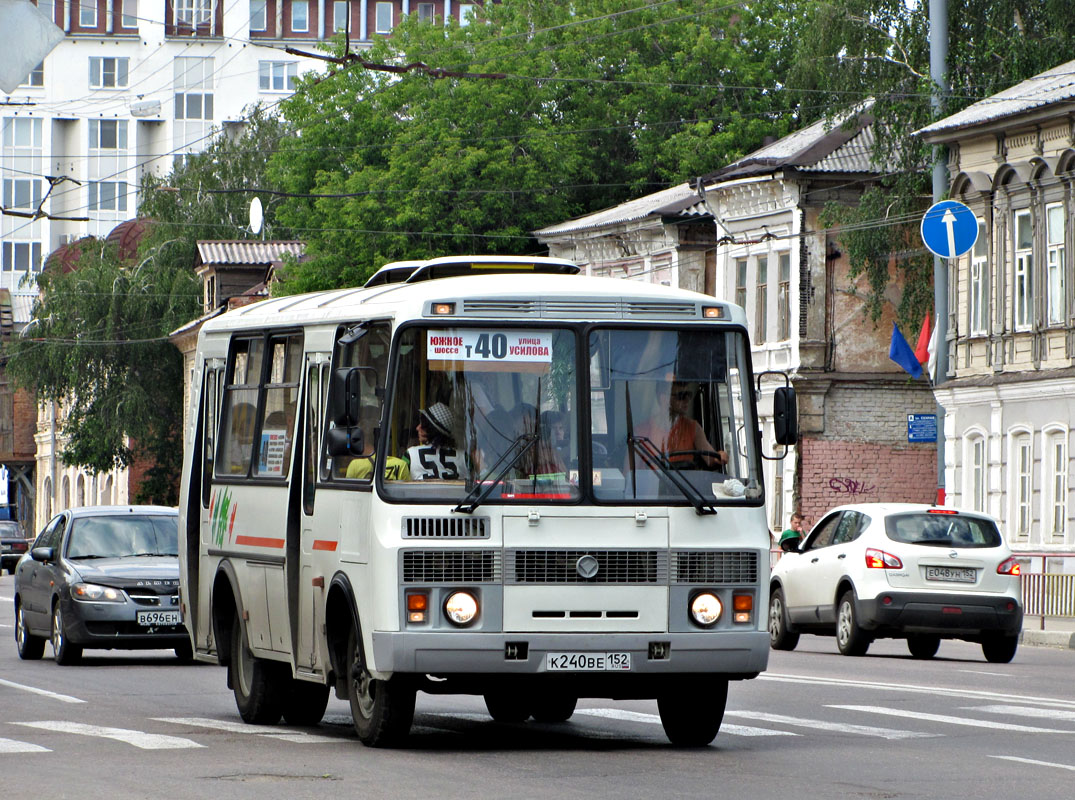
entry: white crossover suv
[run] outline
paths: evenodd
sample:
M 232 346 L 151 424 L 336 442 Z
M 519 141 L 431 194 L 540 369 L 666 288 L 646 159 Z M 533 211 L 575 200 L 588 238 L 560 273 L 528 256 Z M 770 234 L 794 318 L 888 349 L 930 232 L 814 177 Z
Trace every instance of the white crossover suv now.
M 773 649 L 790 650 L 796 646 L 801 632 L 835 635 L 840 653 L 862 656 L 875 638 L 905 638 L 914 658 L 931 658 L 936 654 L 941 638 L 962 639 L 980 643 L 988 662 L 1008 663 L 1016 652 L 1023 614 L 1020 589 L 1020 568 L 991 516 L 930 505 L 878 503 L 847 505 L 829 511 L 800 543 L 793 542 L 772 570 L 769 615 L 770 642 Z

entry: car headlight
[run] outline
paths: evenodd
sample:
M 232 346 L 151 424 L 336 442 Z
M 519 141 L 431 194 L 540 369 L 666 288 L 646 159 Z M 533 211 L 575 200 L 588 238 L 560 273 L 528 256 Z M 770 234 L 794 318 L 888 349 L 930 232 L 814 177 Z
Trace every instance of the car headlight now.
M 714 624 L 720 617 L 722 613 L 722 604 L 717 596 L 709 592 L 701 592 L 692 599 L 690 607 L 690 614 L 695 623 L 704 627 L 708 627 Z
M 471 624 L 476 618 L 478 614 L 478 603 L 476 599 L 471 593 L 464 591 L 457 591 L 448 596 L 444 606 L 444 612 L 449 621 L 458 626 L 465 626 Z
M 115 588 L 80 582 L 72 585 L 71 590 L 72 597 L 77 600 L 93 602 L 126 602 L 123 592 Z

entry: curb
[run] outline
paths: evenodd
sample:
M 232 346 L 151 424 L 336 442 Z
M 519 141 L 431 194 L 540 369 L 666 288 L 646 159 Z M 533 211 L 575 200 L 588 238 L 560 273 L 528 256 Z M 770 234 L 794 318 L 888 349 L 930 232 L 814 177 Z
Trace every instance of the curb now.
M 1067 649 L 1075 649 L 1075 633 L 1068 631 L 1057 631 L 1023 630 L 1020 637 L 1020 643 L 1024 645 L 1048 647 Z

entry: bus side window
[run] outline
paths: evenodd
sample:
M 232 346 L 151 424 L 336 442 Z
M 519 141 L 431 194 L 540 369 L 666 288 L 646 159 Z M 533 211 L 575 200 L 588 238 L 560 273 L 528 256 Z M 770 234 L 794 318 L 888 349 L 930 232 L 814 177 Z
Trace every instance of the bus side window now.
M 211 483 L 214 469 L 215 453 L 218 432 L 220 399 L 219 386 L 223 371 L 221 367 L 207 361 L 205 368 L 202 399 L 203 419 L 203 437 L 202 448 L 203 458 L 202 481 L 202 503 L 207 509 L 210 501 Z
M 221 412 L 221 425 L 217 443 L 216 476 L 235 477 L 248 476 L 253 452 L 255 421 L 264 347 L 264 341 L 259 337 L 234 340 L 228 366 L 228 376 L 224 388 Z
M 336 369 L 354 367 L 363 367 L 359 374 L 364 385 L 362 391 L 364 405 L 360 414 L 360 425 L 363 429 L 364 449 L 363 455 L 326 456 L 323 477 L 347 480 L 370 480 L 373 476 L 374 447 L 379 435 L 380 418 L 383 410 L 384 389 L 387 375 L 391 330 L 390 324 L 386 321 L 376 321 L 365 324 L 365 334 L 348 342 L 346 334 L 349 326 L 341 326 L 339 338 L 346 342 L 337 346 L 333 364 Z M 397 473 L 399 459 L 393 458 L 385 466 L 386 476 L 393 480 L 394 473 L 388 473 L 395 466 Z

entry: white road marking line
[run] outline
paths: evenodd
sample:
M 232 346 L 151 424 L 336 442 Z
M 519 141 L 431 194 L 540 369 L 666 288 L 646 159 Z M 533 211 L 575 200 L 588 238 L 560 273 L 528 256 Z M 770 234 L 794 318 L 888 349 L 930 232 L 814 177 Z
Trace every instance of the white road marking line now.
M 98 726 L 65 721 L 39 721 L 37 722 L 16 722 L 12 724 L 57 732 L 111 739 L 129 744 L 135 747 L 148 750 L 165 749 L 181 749 L 200 748 L 205 747 L 189 739 L 149 733 L 141 731 Z
M 342 737 L 331 737 L 314 734 L 273 726 L 252 725 L 241 722 L 203 718 L 180 717 L 182 718 L 151 718 L 156 721 L 211 729 L 235 733 L 257 735 L 297 743 L 313 743 L 340 742 Z
M 1000 755 L 993 755 L 989 757 L 998 759 L 1011 761 L 1026 764 L 1040 766 L 1052 767 L 1071 771 L 1075 771 L 1075 765 L 1071 765 L 1024 758 L 1012 756 Z
M 965 707 L 961 710 L 980 711 L 989 713 L 1008 714 L 1043 719 L 1052 719 L 1066 721 L 1075 721 L 1075 712 L 1062 709 L 1054 709 L 1007 705 L 989 705 L 977 707 Z
M 925 713 L 901 709 L 897 709 L 874 706 L 842 705 L 829 705 L 830 708 L 855 711 L 928 721 L 974 727 L 1030 733 L 1075 733 L 1075 731 L 1069 731 L 1012 724 L 992 721 Z
M 13 602 L 14 598 L 9 596 L 0 596 L 0 601 L 9 602 Z
M 0 679 L 0 685 L 36 694 L 67 703 L 85 703 L 86 701 L 67 695 L 52 692 L 2 679 Z
M 1001 699 L 1054 707 L 1075 708 L 1075 701 L 1058 700 L 1054 697 L 1041 697 L 1007 694 L 984 690 L 953 689 L 918 685 L 884 683 L 878 682 L 816 677 L 812 676 L 771 673 L 763 673 L 756 680 L 796 683 L 800 685 L 804 684 L 825 685 L 855 688 L 871 688 L 884 691 L 915 693 L 973 699 L 981 698 L 989 700 Z
M 932 738 L 941 735 L 871 726 L 866 726 L 843 723 L 837 723 L 820 720 L 807 719 L 761 712 L 741 711 L 727 711 L 725 716 L 732 716 L 777 724 L 785 724 L 819 730 L 841 733 L 849 733 L 857 735 L 891 739 Z
M 647 713 L 616 709 L 599 708 L 597 709 L 577 709 L 575 713 L 584 715 L 635 722 L 651 724 L 661 724 L 660 718 L 658 714 Z M 727 734 L 743 736 L 796 736 L 800 735 L 791 732 L 774 730 L 749 726 L 743 726 L 724 723 L 720 729 L 720 734 Z
M 1004 677 L 1010 677 L 1009 673 L 994 672 L 982 670 L 961 669 L 957 671 L 971 674 Z
M 0 623 L 0 628 L 11 629 L 15 626 L 7 624 L 1 623 Z
M 0 754 L 20 753 L 41 752 L 52 752 L 47 748 L 33 744 L 5 738 L 0 738 Z

